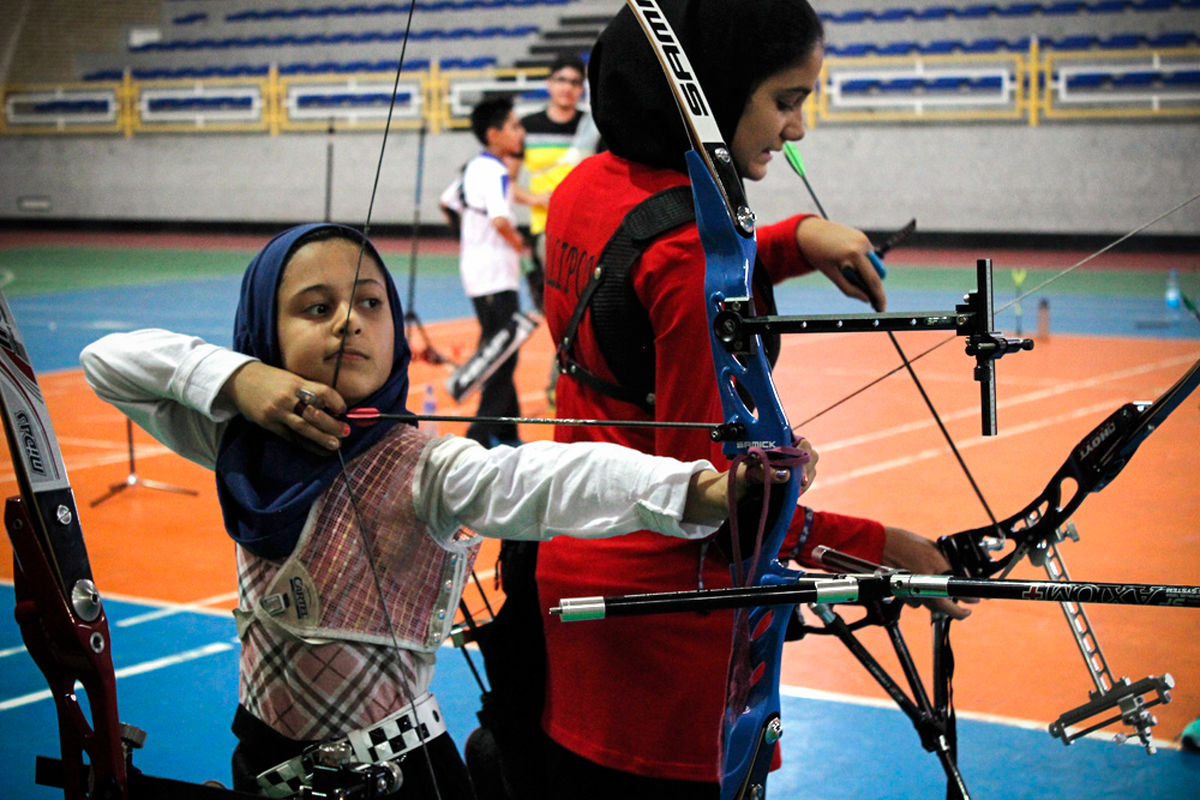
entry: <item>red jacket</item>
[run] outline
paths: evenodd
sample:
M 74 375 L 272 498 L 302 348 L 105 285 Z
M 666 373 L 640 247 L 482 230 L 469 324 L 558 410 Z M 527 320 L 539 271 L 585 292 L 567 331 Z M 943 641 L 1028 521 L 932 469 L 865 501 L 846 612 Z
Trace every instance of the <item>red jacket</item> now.
M 569 624 L 546 618 L 547 688 L 543 724 L 549 735 L 565 748 L 605 766 L 657 778 L 717 781 L 718 743 L 731 638 L 732 611 L 638 617 Z M 633 270 L 633 286 L 652 323 L 656 356 L 655 415 L 663 420 L 720 422 L 722 415 L 711 358 L 703 294 L 705 262 L 695 223 L 688 223 L 656 239 Z M 584 160 L 554 192 L 548 218 L 545 311 L 554 340 L 559 341 L 600 251 L 629 209 L 653 193 L 688 181 L 683 173 L 646 167 L 607 153 Z M 541 606 L 546 609 L 563 597 L 686 589 L 730 586 L 729 564 L 717 548 L 642 532 L 610 539 L 583 541 L 561 536 L 540 545 L 537 578 Z M 704 430 L 559 427 L 555 435 L 559 441 L 612 441 L 646 452 L 687 460 L 706 458 L 723 470 L 728 460 Z M 800 557 L 822 543 L 878 562 L 882 554 L 883 527 L 873 521 L 816 511 Z M 564 374 L 557 384 L 557 414 L 565 418 L 648 419 L 636 406 L 601 395 Z M 774 283 L 812 270 L 799 253 L 794 236 L 799 217 L 758 228 L 758 255 Z M 591 334 L 589 314 L 580 327 L 575 356 L 598 376 L 612 380 Z M 800 540 L 807 515 L 798 512 L 782 552 L 792 554 Z

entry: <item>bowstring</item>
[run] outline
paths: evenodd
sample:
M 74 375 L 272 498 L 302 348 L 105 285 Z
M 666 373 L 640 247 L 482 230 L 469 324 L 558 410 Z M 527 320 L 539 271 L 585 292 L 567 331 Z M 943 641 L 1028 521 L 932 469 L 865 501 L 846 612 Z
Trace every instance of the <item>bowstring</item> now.
M 888 338 L 901 359 L 901 366 L 906 369 L 921 397 L 976 496 L 997 533 L 1003 539 L 1003 534 L 1000 530 L 998 521 L 979 485 L 960 452 L 913 366 L 905 351 L 892 331 L 887 331 Z M 800 171 L 800 175 L 809 194 L 816 205 L 822 218 L 829 219 L 827 214 L 805 173 Z M 819 414 L 792 427 L 793 432 L 802 425 L 816 418 Z M 851 395 L 844 397 L 839 404 L 864 390 L 860 389 Z M 901 368 L 896 368 L 887 374 L 892 375 Z M 870 385 L 883 379 L 879 378 Z
M 381 177 L 387 143 L 396 105 L 396 100 L 416 5 L 415 1 L 410 3 L 381 142 L 360 243 L 345 321 L 343 325 L 330 386 L 336 389 L 347 341 L 364 256 L 369 238 L 372 217 Z M 397 637 L 380 576 L 371 554 L 371 537 L 353 486 L 344 453 L 339 447 L 337 454 L 347 492 L 358 526 L 360 538 L 394 651 L 398 654 L 403 652 Z M 440 787 L 422 726 L 418 721 L 414 727 L 437 800 L 441 800 Z M 417 712 L 412 684 L 417 678 L 420 664 L 413 663 L 411 680 L 405 679 L 404 660 L 398 657 L 401 667 L 400 674 L 403 691 L 415 721 Z M 409 542 L 399 563 L 406 563 L 416 542 Z

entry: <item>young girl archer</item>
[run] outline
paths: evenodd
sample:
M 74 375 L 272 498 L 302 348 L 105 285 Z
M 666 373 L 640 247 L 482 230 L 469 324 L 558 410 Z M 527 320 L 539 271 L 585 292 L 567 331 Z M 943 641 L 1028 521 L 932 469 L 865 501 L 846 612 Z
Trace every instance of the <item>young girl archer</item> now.
M 723 477 L 706 461 L 683 463 L 608 444 L 563 445 L 546 441 L 489 450 L 460 437 L 433 438 L 406 419 L 409 353 L 397 291 L 375 248 L 356 231 L 336 224 L 296 226 L 273 238 L 252 260 L 243 278 L 232 351 L 163 330 L 108 335 L 84 349 L 81 358 L 91 388 L 174 451 L 215 471 L 225 527 L 237 544 L 241 653 L 233 764 L 235 788 L 284 798 L 294 793 L 312 770 L 311 746 L 319 742 L 346 741 L 356 762 L 398 761 L 404 776 L 397 797 L 471 798 L 469 779 L 430 689 L 437 647 L 445 639 L 479 542 L 477 533 L 500 538 L 603 537 L 646 528 L 685 539 L 709 536 L 727 513 Z M 386 417 L 371 427 L 351 427 L 339 418 L 352 406 L 376 408 Z M 804 470 L 811 483 L 816 454 Z

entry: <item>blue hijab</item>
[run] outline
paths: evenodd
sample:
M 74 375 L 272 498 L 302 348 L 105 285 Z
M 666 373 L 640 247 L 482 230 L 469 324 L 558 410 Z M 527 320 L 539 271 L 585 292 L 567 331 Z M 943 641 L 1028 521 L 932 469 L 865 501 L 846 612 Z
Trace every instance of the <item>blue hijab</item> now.
M 294 549 L 311 506 L 341 472 L 341 463 L 335 454 L 318 455 L 269 432 L 239 415 L 232 420 L 220 444 L 216 467 L 218 495 L 227 531 L 234 540 L 258 556 L 274 559 L 284 558 Z M 254 357 L 271 366 L 283 367 L 277 332 L 277 289 L 286 264 L 296 249 L 314 238 L 327 238 L 331 232 L 364 247 L 363 257 L 373 256 L 382 269 L 395 332 L 393 366 L 386 383 L 360 404 L 387 414 L 407 414 L 408 372 L 411 355 L 404 333 L 403 313 L 396 287 L 375 248 L 356 229 L 334 224 L 310 224 L 291 228 L 274 237 L 252 260 L 244 274 L 234 328 L 233 349 Z M 366 427 L 351 426 L 351 434 L 342 440 L 341 449 L 347 462 L 377 443 L 399 420 L 391 419 Z

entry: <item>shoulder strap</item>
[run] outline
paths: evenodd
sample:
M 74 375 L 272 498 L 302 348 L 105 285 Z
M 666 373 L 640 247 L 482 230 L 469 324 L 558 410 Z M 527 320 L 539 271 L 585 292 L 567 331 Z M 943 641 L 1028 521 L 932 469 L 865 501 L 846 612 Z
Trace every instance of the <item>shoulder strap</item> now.
M 696 218 L 690 186 L 682 185 L 663 190 L 645 199 L 628 212 L 606 244 L 567 324 L 557 350 L 558 369 L 601 393 L 638 406 L 648 412 L 653 411 L 655 362 L 652 327 L 648 315 L 634 294 L 631 276 L 632 267 L 651 243 L 661 235 Z M 592 313 L 592 329 L 602 356 L 616 380 L 612 383 L 587 370 L 575 357 L 576 332 L 590 306 Z

